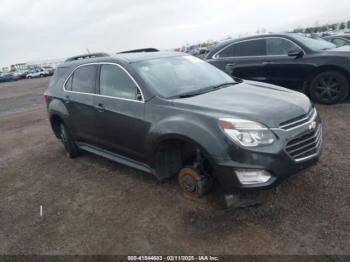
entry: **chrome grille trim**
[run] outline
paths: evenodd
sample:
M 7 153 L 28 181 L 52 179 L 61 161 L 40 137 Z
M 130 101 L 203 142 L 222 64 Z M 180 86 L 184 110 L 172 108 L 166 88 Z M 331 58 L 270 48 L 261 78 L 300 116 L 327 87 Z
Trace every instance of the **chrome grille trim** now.
M 313 153 L 311 156 L 311 157 L 315 155 L 317 155 L 319 147 L 321 143 L 322 138 L 320 137 L 319 137 L 316 144 L 314 148 L 311 148 L 303 152 L 298 154 L 299 155 L 296 155 L 295 161 L 300 162 L 302 160 L 304 160 L 310 158 L 310 156 L 307 156 L 302 158 L 298 158 L 298 157 L 303 155 L 312 151 L 313 152 L 316 148 L 316 153 Z
M 314 143 L 315 142 L 314 139 L 318 139 L 319 135 L 320 131 L 321 133 L 321 128 L 318 128 L 318 129 L 314 135 L 313 136 L 306 139 L 293 144 L 286 147 L 287 150 L 291 148 L 299 145 L 309 141 L 311 140 L 311 143 Z M 292 152 L 296 151 L 296 149 L 293 149 L 289 152 L 293 153 Z M 302 147 L 304 147 L 303 145 Z
M 315 108 L 313 108 L 306 116 L 300 117 L 295 120 L 292 120 L 286 121 L 280 124 L 279 128 L 283 130 L 288 131 L 298 128 L 306 124 L 310 123 L 315 120 L 317 116 L 317 112 Z
M 321 123 L 316 131 L 311 131 L 308 133 L 300 135 L 292 140 L 288 142 L 288 143 L 285 149 L 289 156 L 296 162 L 300 162 L 314 157 L 318 155 L 321 147 L 322 139 L 322 128 Z

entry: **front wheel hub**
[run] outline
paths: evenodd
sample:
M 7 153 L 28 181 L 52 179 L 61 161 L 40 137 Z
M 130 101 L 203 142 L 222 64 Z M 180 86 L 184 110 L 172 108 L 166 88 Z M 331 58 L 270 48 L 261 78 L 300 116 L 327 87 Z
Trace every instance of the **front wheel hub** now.
M 210 177 L 204 174 L 201 174 L 198 170 L 193 167 L 184 167 L 179 171 L 178 176 L 178 181 L 181 188 L 184 194 L 193 198 L 199 198 L 201 197 L 211 189 L 211 181 Z

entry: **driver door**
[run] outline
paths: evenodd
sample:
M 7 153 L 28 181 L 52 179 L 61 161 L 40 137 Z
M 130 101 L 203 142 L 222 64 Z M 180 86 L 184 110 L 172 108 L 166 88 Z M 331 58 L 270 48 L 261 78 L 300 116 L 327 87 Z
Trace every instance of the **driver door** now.
M 94 106 L 97 114 L 95 122 L 96 132 L 99 146 L 120 155 L 140 161 L 144 161 L 142 152 L 146 134 L 150 126 L 144 119 L 145 104 L 142 95 L 141 91 L 136 82 L 127 72 L 124 68 L 116 64 L 101 64 L 99 70 L 99 74 L 98 95 L 94 97 Z
M 304 57 L 292 57 L 288 56 L 288 52 L 299 50 L 305 53 L 300 47 L 290 40 L 284 38 L 276 37 L 270 37 L 266 39 L 266 51 L 265 64 L 266 66 L 265 70 L 266 82 L 274 84 L 293 89 L 301 89 L 303 86 L 304 77 L 311 67 L 305 61 Z

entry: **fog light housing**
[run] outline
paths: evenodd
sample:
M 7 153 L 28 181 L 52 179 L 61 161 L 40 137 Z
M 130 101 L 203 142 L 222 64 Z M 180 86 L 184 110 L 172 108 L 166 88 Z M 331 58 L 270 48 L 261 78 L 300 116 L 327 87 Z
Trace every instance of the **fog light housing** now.
M 264 170 L 236 170 L 235 172 L 241 184 L 245 185 L 262 184 L 267 183 L 272 177 L 272 176 L 268 171 Z

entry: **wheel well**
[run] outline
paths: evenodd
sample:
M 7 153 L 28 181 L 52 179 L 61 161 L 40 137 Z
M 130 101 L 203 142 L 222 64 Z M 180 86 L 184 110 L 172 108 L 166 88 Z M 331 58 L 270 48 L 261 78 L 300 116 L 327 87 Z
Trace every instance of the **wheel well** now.
M 55 115 L 53 115 L 52 117 L 51 115 L 50 121 L 52 129 L 54 133 L 57 138 L 60 138 L 60 124 L 64 122 L 63 121 L 59 116 Z
M 155 163 L 156 173 L 158 177 L 163 180 L 168 179 L 177 175 L 180 169 L 185 166 L 191 166 L 198 162 L 198 156 L 200 156 L 200 161 L 201 169 L 208 174 L 212 174 L 212 165 L 209 158 L 205 152 L 199 147 L 195 144 L 184 139 L 167 139 L 159 144 L 155 152 Z
M 343 74 L 348 80 L 350 84 L 350 73 L 348 72 L 344 69 L 340 67 L 336 66 L 321 66 L 311 71 L 306 78 L 306 79 L 304 82 L 304 89 L 307 95 L 309 95 L 309 84 L 312 79 L 318 74 L 327 71 L 336 71 Z

